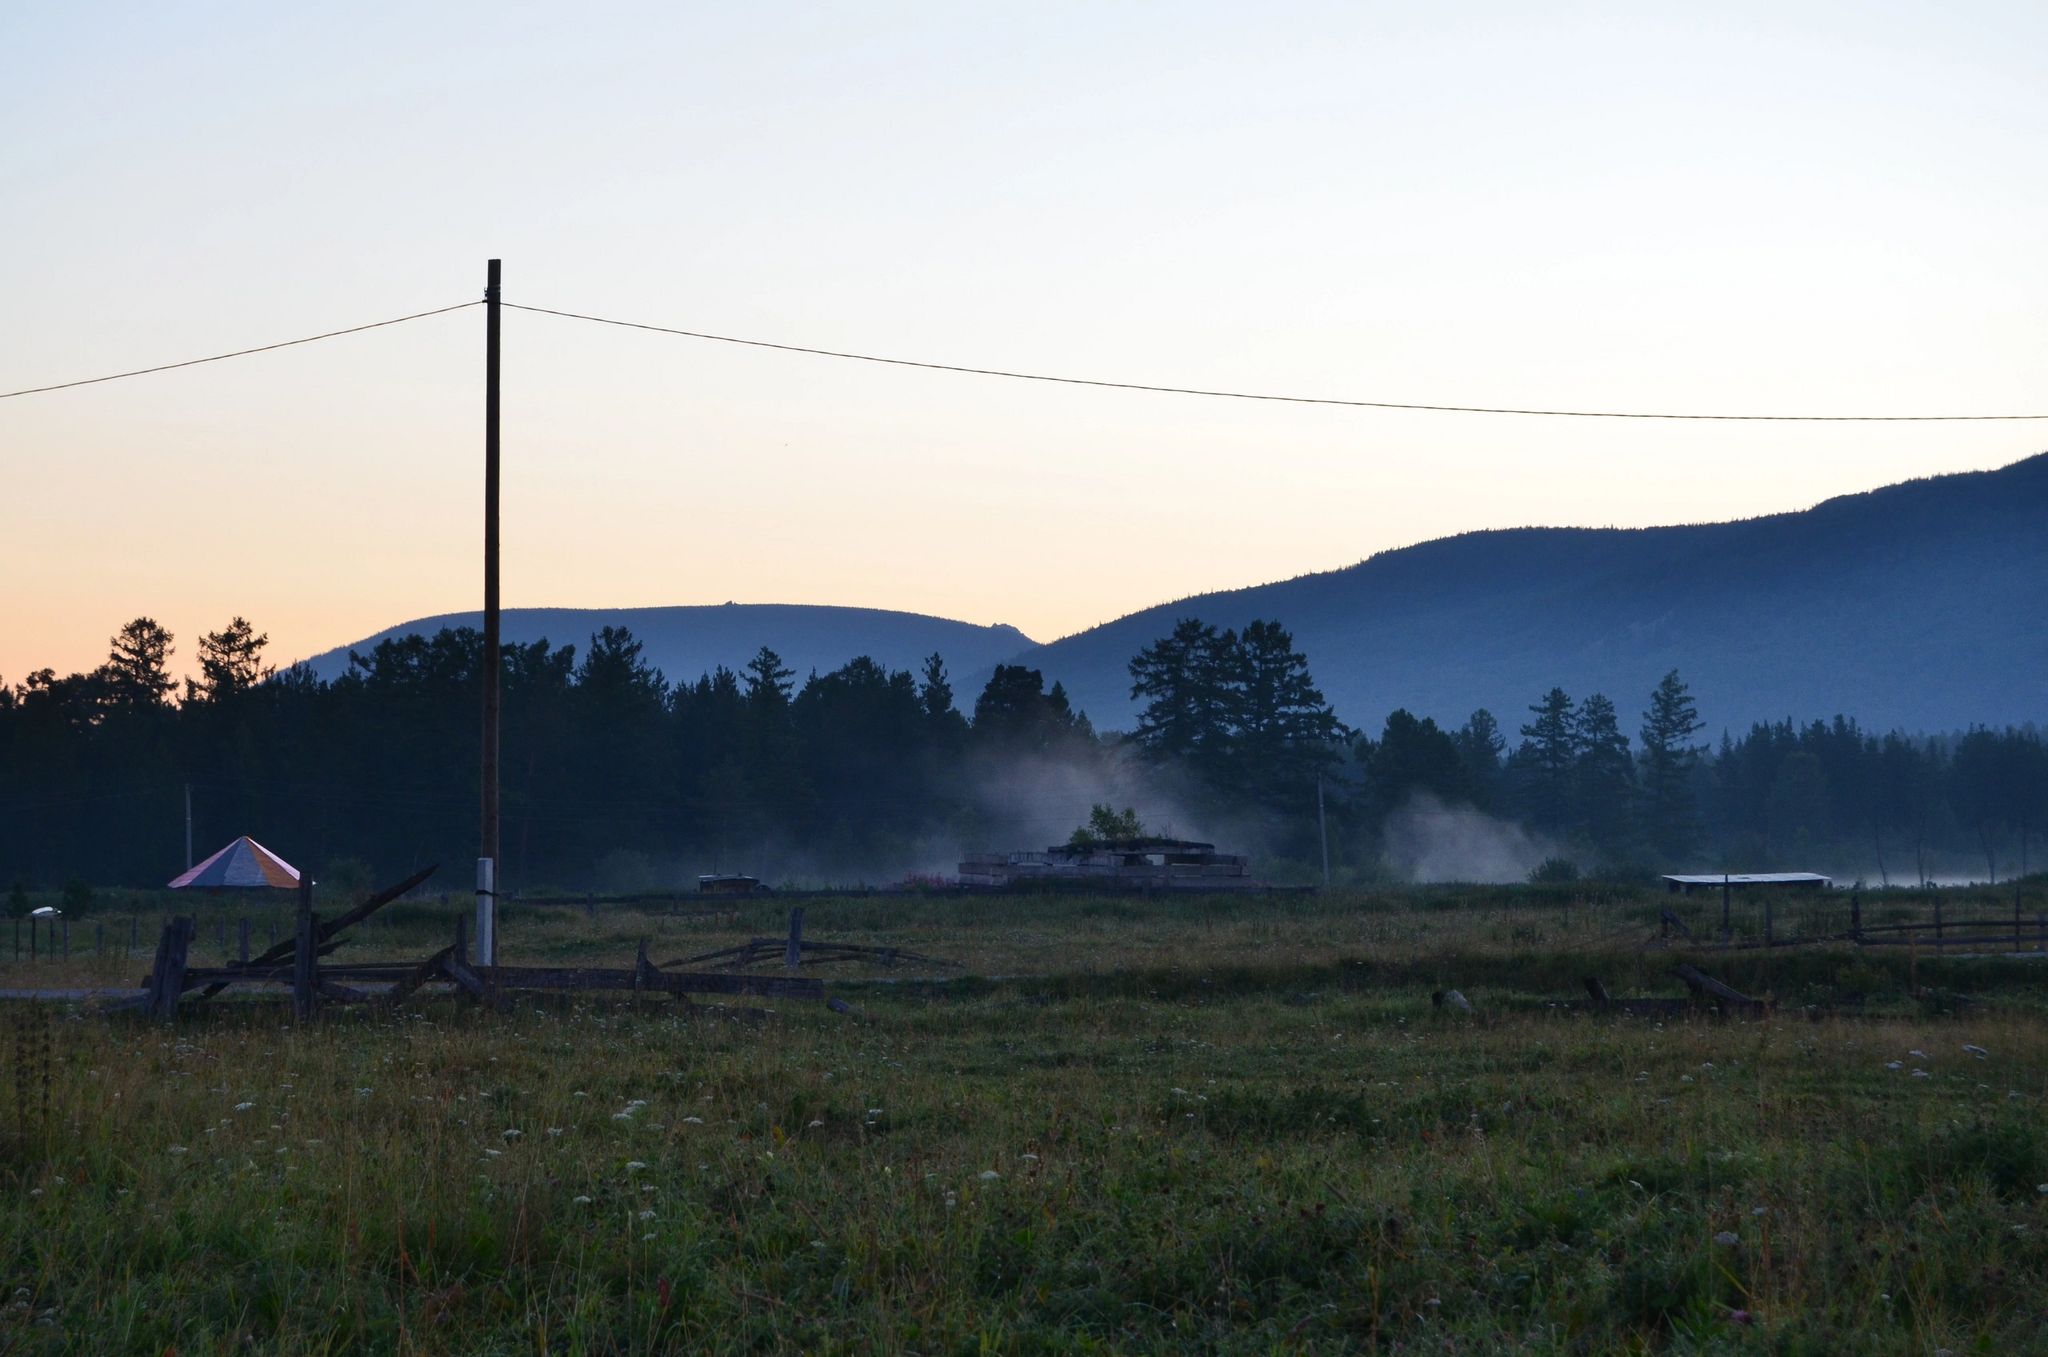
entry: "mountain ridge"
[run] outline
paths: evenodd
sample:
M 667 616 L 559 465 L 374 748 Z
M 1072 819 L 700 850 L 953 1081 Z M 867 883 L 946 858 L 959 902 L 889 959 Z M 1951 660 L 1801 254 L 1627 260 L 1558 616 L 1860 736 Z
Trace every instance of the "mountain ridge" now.
M 1808 509 L 1728 522 L 1641 528 L 1518 528 L 1475 531 L 1377 553 L 1349 567 L 1156 605 L 1013 657 L 1060 681 L 1100 727 L 1128 726 L 1134 715 L 1124 666 L 1134 652 L 1185 616 L 1236 628 L 1259 616 L 1287 624 L 1340 717 L 1371 731 L 1397 705 L 1456 724 L 1484 705 L 1512 732 L 1524 707 L 1555 683 L 1577 696 L 1603 690 L 1630 714 L 1668 668 L 1691 681 L 1711 730 L 1767 719 L 1850 714 L 1877 728 L 1947 729 L 2041 719 L 2048 711 L 2048 635 L 2026 623 L 2048 605 L 2048 454 L 1995 470 L 1922 478 L 1826 500 Z

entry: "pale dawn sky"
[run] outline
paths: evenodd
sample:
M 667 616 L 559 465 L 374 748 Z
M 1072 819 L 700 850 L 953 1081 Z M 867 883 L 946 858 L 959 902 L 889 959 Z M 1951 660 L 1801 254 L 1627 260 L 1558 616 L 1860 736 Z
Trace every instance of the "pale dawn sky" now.
M 1743 413 L 1898 414 L 2048 412 L 2048 9 L 2038 5 L 528 6 L 11 4 L 0 21 L 0 390 L 38 386 L 296 337 L 475 298 L 487 256 L 505 259 L 507 300 L 794 344 L 1114 380 L 1424 403 Z M 506 604 L 616 606 L 750 601 L 868 605 L 1010 624 L 1046 640 L 1166 599 L 1347 565 L 1378 550 L 1469 529 L 1528 524 L 1645 525 L 1775 512 L 1913 476 L 1996 466 L 2048 448 L 2048 423 L 1753 425 L 1535 419 L 1251 404 L 912 371 L 641 334 L 516 312 L 505 318 Z M 0 679 L 96 664 L 119 624 L 146 612 L 178 632 L 181 668 L 198 633 L 245 614 L 288 662 L 403 620 L 479 602 L 482 316 L 479 309 L 230 362 L 0 402 Z

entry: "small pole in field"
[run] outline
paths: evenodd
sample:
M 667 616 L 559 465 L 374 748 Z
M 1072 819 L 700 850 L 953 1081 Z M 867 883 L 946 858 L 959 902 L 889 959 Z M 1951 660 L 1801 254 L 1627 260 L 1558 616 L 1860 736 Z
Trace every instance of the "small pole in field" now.
M 67 915 L 61 922 L 61 933 L 62 941 L 61 960 L 69 962 L 69 943 L 70 921 Z
M 1934 902 L 1934 926 L 1937 949 L 1938 954 L 1944 950 L 1944 932 L 1941 899 L 1937 893 Z
M 104 956 L 104 922 L 95 922 L 95 954 L 96 958 Z
M 245 916 L 239 920 L 239 963 L 246 965 L 249 958 L 250 937 L 251 929 L 250 920 Z
M 1732 889 L 1728 874 L 1724 871 L 1723 896 L 1723 935 L 1724 943 L 1732 943 L 1731 899 L 1732 895 Z
M 1318 815 L 1319 835 L 1321 847 L 1322 883 L 1326 889 L 1330 884 L 1330 871 L 1324 796 L 1324 780 L 1319 772 L 1317 781 Z
M 139 920 L 137 916 L 131 915 L 131 936 L 129 949 L 131 954 L 139 947 Z
M 789 930 L 785 958 L 786 969 L 794 971 L 799 969 L 801 962 L 801 937 L 804 914 L 803 907 L 792 907 L 789 918 Z
M 1769 949 L 1773 944 L 1773 902 L 1767 893 L 1764 900 L 1764 924 L 1765 946 Z
M 1851 905 L 1851 934 L 1852 940 L 1856 945 L 1861 945 L 1860 899 L 1859 895 L 1852 892 Z

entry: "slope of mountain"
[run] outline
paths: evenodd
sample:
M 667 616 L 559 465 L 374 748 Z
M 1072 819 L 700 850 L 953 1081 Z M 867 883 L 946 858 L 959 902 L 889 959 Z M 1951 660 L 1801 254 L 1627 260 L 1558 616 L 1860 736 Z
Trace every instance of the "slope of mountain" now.
M 1848 714 L 1877 729 L 1941 730 L 2048 719 L 2048 453 L 1993 471 L 1915 480 L 1786 514 L 1730 523 L 1629 530 L 1531 528 L 1470 533 L 1382 553 L 1346 569 L 1156 606 L 1017 656 L 1062 682 L 1099 727 L 1128 727 L 1134 716 L 1125 666 L 1132 654 L 1186 616 L 1233 628 L 1260 617 L 1287 624 L 1341 718 L 1376 733 L 1387 711 L 1399 706 L 1455 724 L 1483 705 L 1513 734 L 1529 704 L 1554 684 L 1577 697 L 1599 690 L 1615 699 L 1630 730 L 1660 675 L 1676 667 L 1691 684 L 1711 732 L 1761 719 Z
M 506 641 L 528 644 L 541 639 L 586 650 L 592 633 L 605 626 L 626 626 L 644 644 L 644 657 L 674 682 L 691 682 L 720 664 L 737 671 L 764 645 L 776 651 L 800 682 L 813 668 L 824 673 L 863 653 L 891 669 L 919 670 L 926 655 L 941 653 L 955 678 L 991 666 L 1035 642 L 1019 630 L 1004 624 L 981 626 L 918 614 L 873 609 L 801 605 L 726 605 L 612 609 L 506 608 L 500 624 Z M 347 671 L 350 651 L 366 654 L 382 639 L 409 634 L 432 634 L 445 627 L 481 627 L 481 613 L 467 612 L 416 619 L 308 660 L 318 675 L 330 680 Z

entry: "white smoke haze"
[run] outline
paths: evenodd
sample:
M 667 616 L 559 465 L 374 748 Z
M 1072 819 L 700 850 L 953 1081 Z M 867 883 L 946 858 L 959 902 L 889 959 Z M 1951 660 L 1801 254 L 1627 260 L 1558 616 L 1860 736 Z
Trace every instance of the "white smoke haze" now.
M 1511 883 L 1525 881 L 1532 870 L 1559 851 L 1554 846 L 1528 833 L 1522 827 L 1467 806 L 1448 806 L 1428 793 L 1416 793 L 1388 818 L 1384 831 L 1384 858 L 1389 869 L 1406 880 L 1417 882 Z
M 1033 753 L 992 755 L 975 764 L 963 798 L 971 808 L 957 827 L 957 846 L 945 872 L 955 871 L 960 852 L 1042 851 L 1050 845 L 1066 842 L 1075 829 L 1086 824 L 1093 805 L 1135 810 L 1147 834 L 1185 838 L 1207 838 L 1194 818 L 1126 749 L 1092 750 L 1082 748 L 1069 753 Z

